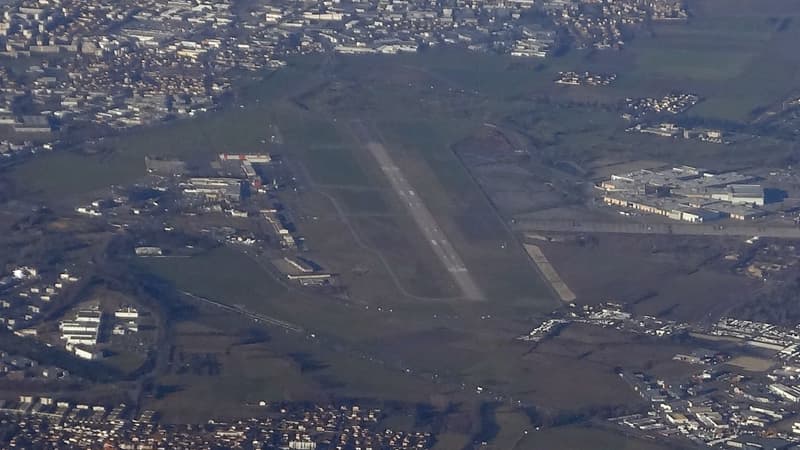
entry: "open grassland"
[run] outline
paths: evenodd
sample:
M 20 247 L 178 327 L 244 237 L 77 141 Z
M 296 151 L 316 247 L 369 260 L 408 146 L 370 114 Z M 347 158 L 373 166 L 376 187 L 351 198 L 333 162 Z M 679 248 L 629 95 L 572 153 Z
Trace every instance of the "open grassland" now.
M 391 193 L 373 188 L 361 190 L 332 188 L 328 191 L 337 198 L 351 215 L 379 215 L 390 214 L 391 209 L 389 203 L 385 197 Z
M 177 260 L 168 258 L 153 258 L 145 260 L 145 266 L 163 278 L 172 282 L 180 289 L 230 305 L 240 305 L 254 311 L 264 312 L 268 299 L 279 299 L 287 295 L 287 289 L 278 283 L 267 273 L 260 269 L 255 262 L 226 247 L 220 247 L 205 254 L 189 258 Z
M 774 28 L 761 17 L 694 17 L 690 24 L 669 24 L 659 25 L 654 28 L 653 36 L 637 38 L 629 48 L 636 56 L 636 66 L 633 72 L 625 76 L 629 79 L 677 79 L 722 81 L 741 75 L 763 47 L 771 39 Z
M 717 317 L 758 289 L 759 284 L 752 280 L 733 274 L 726 268 L 714 263 L 720 259 L 724 246 L 718 246 L 703 239 L 695 239 L 668 237 L 648 238 L 606 235 L 598 238 L 590 244 L 581 246 L 575 243 L 549 243 L 542 245 L 542 250 L 567 284 L 577 295 L 580 303 L 594 303 L 610 300 L 631 304 L 635 313 L 667 317 L 681 321 L 696 320 L 700 317 Z M 729 286 L 732 290 L 706 292 L 701 296 L 696 295 L 702 286 L 721 285 Z M 615 264 L 606 264 L 612 258 Z M 630 279 L 636 279 L 638 283 L 631 283 Z
M 344 352 L 321 348 L 318 344 L 295 335 L 268 332 L 237 316 L 202 307 L 176 324 L 170 349 L 168 366 L 156 380 L 155 395 L 147 400 L 147 407 L 160 410 L 168 422 L 195 422 L 208 420 L 209 415 L 219 418 L 248 417 L 259 414 L 258 402 L 309 401 L 324 403 L 344 399 L 360 399 L 380 405 L 384 401 L 412 404 L 427 402 L 439 388 L 432 383 L 368 362 Z M 210 412 L 209 405 L 215 405 Z
M 466 382 L 470 389 L 480 386 L 513 398 L 536 402 L 548 411 L 579 410 L 607 405 L 636 404 L 640 400 L 613 373 L 613 366 L 623 364 L 625 353 L 615 351 L 624 347 L 633 352 L 630 341 L 613 338 L 599 349 L 594 347 L 594 338 L 579 332 L 573 339 L 583 339 L 585 350 L 575 353 L 574 345 L 557 340 L 531 353 L 527 345 L 512 343 L 513 337 L 528 330 L 524 322 L 515 323 L 514 310 L 494 306 L 464 308 L 442 305 L 419 305 L 396 306 L 390 310 L 357 307 L 325 299 L 312 299 L 274 285 L 265 273 L 252 266 L 246 257 L 235 257 L 226 250 L 218 250 L 213 253 L 181 261 L 179 265 L 164 267 L 170 260 L 148 260 L 148 264 L 155 273 L 174 282 L 178 287 L 225 303 L 236 304 L 303 326 L 307 333 L 315 333 L 323 343 L 358 353 L 365 352 L 381 359 L 392 376 L 426 379 L 439 378 L 445 386 Z M 360 370 L 351 370 L 351 366 L 334 364 L 329 353 L 315 357 L 336 371 L 334 387 L 344 382 L 341 392 L 354 395 L 360 389 L 378 394 L 390 386 Z M 593 389 L 597 382 L 605 386 L 602 390 Z M 405 368 L 411 369 L 410 375 L 403 375 Z
M 491 438 L 481 441 L 482 447 L 488 450 L 531 450 L 548 449 L 581 450 L 590 448 L 600 450 L 665 450 L 678 448 L 665 444 L 661 444 L 651 439 L 645 440 L 631 436 L 626 436 L 614 430 L 586 425 L 568 425 L 541 429 L 532 425 L 528 416 L 522 411 L 515 409 L 497 405 L 492 412 L 493 416 L 485 419 L 493 419 L 493 423 L 488 427 L 485 423 L 483 429 L 489 429 Z
M 455 298 L 461 293 L 443 266 L 435 256 L 423 238 L 409 237 L 407 233 L 409 229 L 414 230 L 415 225 L 403 216 L 380 216 L 376 217 L 358 217 L 351 219 L 369 246 L 382 253 L 404 288 L 410 295 L 433 300 Z
M 342 186 L 352 186 L 369 187 L 369 179 L 350 153 L 352 149 L 342 146 L 329 146 L 325 147 L 309 147 L 303 150 L 303 160 L 315 183 Z
M 669 444 L 627 436 L 604 429 L 579 426 L 565 426 L 567 427 L 549 428 L 531 432 L 526 435 L 510 449 L 515 450 L 534 450 L 556 448 L 563 450 L 582 450 L 590 448 L 594 450 L 665 450 L 682 448 Z
M 689 112 L 693 116 L 715 119 L 743 121 L 752 118 L 754 110 L 771 105 L 787 96 L 800 78 L 800 57 L 794 49 L 800 35 L 800 7 L 795 3 L 783 0 L 769 0 L 765 2 L 694 0 L 687 5 L 694 15 L 687 24 L 669 24 L 656 26 L 652 37 L 638 37 L 625 51 L 634 54 L 635 65 L 631 73 L 623 74 L 630 84 L 657 83 L 670 87 L 694 91 L 704 97 L 705 101 Z
M 502 102 L 509 101 L 533 92 L 550 90 L 555 76 L 559 71 L 570 70 L 583 59 L 585 53 L 577 52 L 561 57 L 543 60 L 535 59 L 522 59 L 505 56 L 470 52 L 462 49 L 431 49 L 425 52 L 413 55 L 397 55 L 396 57 L 372 56 L 345 59 L 346 67 L 341 68 L 343 76 L 360 76 L 368 67 L 375 80 L 405 84 L 407 89 L 397 89 L 394 94 L 400 96 L 405 94 L 408 101 L 407 93 L 419 87 L 433 94 L 437 91 L 450 90 L 460 93 L 465 102 L 478 106 L 482 102 L 481 98 L 491 97 Z
M 317 217 L 298 224 L 307 238 L 306 244 L 312 252 L 311 256 L 328 270 L 336 271 L 348 288 L 348 296 L 354 302 L 365 305 L 381 305 L 390 307 L 409 303 L 405 293 L 408 287 L 406 283 L 398 277 L 390 260 L 389 255 L 385 255 L 380 247 L 374 247 L 356 224 L 363 212 L 351 213 L 352 209 L 342 206 L 346 201 L 342 197 L 317 191 L 306 193 L 286 203 L 296 216 Z M 337 189 L 341 193 L 350 191 Z
M 261 261 L 225 247 L 221 247 L 205 254 L 182 260 L 152 258 L 144 263 L 147 269 L 156 275 L 172 283 L 176 289 L 229 305 L 242 307 L 252 312 L 264 314 L 299 325 L 310 332 L 325 333 L 345 341 L 357 342 L 366 337 L 375 337 L 389 331 L 373 321 L 359 321 L 354 319 L 359 315 L 371 313 L 357 310 L 353 311 L 342 304 L 329 299 L 308 295 L 297 289 L 291 290 L 275 280 L 274 276 Z

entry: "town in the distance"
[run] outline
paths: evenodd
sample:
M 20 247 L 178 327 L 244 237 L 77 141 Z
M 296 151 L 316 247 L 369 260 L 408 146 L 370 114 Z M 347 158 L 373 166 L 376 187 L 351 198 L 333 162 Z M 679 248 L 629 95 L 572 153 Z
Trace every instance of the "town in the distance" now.
M 0 2 L 0 447 L 27 449 L 408 449 L 459 450 L 732 448 L 786 450 L 800 448 L 800 107 L 799 6 L 788 0 L 500 0 L 317 0 L 152 0 L 148 1 L 8 0 Z

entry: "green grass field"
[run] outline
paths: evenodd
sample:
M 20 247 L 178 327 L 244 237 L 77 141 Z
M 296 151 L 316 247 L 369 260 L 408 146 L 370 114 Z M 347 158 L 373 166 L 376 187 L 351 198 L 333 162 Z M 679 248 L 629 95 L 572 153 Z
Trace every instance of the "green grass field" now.
M 636 68 L 631 78 L 647 78 L 658 77 L 666 79 L 684 79 L 704 81 L 721 81 L 737 77 L 743 72 L 772 37 L 773 28 L 762 18 L 740 17 L 701 17 L 693 19 L 688 25 L 680 24 L 668 24 L 656 26 L 652 37 L 640 37 L 634 40 L 628 49 L 636 55 Z
M 205 254 L 184 259 L 154 258 L 145 260 L 144 265 L 150 270 L 173 283 L 180 289 L 230 305 L 241 305 L 255 311 L 264 311 L 268 300 L 282 298 L 287 292 L 286 288 L 275 281 L 252 261 L 233 250 L 222 246 Z
M 581 450 L 589 448 L 593 450 L 674 450 L 680 448 L 673 445 L 659 443 L 654 441 L 635 438 L 602 429 L 577 426 L 544 429 L 539 431 L 531 431 L 515 444 L 510 450 L 534 450 L 554 448 L 566 450 Z
M 411 229 L 415 231 L 415 225 L 409 218 L 402 216 L 381 216 L 379 217 L 354 217 L 353 222 L 365 240 L 374 248 L 381 252 L 388 261 L 394 272 L 411 295 L 432 299 L 458 297 L 459 291 L 444 268 L 438 261 L 426 241 L 405 230 Z
M 331 344 L 336 342 L 380 356 L 392 367 L 409 367 L 422 374 L 438 374 L 449 383 L 463 380 L 521 398 L 535 397 L 549 408 L 579 408 L 634 401 L 628 388 L 620 384 L 609 368 L 600 363 L 578 361 L 572 354 L 523 356 L 526 348 L 508 344 L 514 335 L 506 330 L 513 325 L 512 311 L 501 307 L 465 308 L 432 304 L 395 306 L 393 312 L 354 308 L 324 299 L 308 299 L 278 285 L 247 258 L 231 250 L 220 248 L 209 253 L 180 261 L 165 259 L 147 259 L 145 267 L 184 290 L 228 304 L 238 305 L 301 325 Z M 316 358 L 328 363 L 342 393 L 380 396 L 381 388 L 392 394 L 391 386 L 362 371 L 353 372 L 348 365 L 333 364 L 326 352 Z M 489 311 L 498 315 L 491 322 L 482 322 L 478 316 Z M 603 391 L 592 390 L 590 381 L 603 382 L 606 387 Z M 452 319 L 452 312 L 459 312 L 464 318 Z M 267 396 L 269 391 L 260 390 L 261 395 Z M 517 333 L 527 329 L 523 324 Z M 389 370 L 386 377 L 396 372 Z M 272 396 L 281 394 L 272 390 Z
M 303 161 L 315 183 L 323 185 L 369 187 L 370 182 L 367 176 L 354 158 L 349 147 L 338 145 L 322 147 L 308 147 L 297 151 L 303 154 Z
M 638 37 L 624 51 L 633 54 L 635 65 L 632 72 L 622 74 L 629 83 L 638 85 L 659 83 L 667 88 L 693 90 L 707 99 L 691 111 L 691 115 L 716 119 L 742 121 L 751 118 L 753 109 L 770 105 L 783 99 L 797 83 L 800 69 L 800 58 L 794 50 L 800 31 L 797 21 L 800 11 L 797 5 L 781 0 L 771 0 L 757 3 L 738 1 L 733 3 L 717 0 L 695 0 L 687 4 L 694 16 L 687 24 L 656 25 L 653 37 Z
M 386 214 L 391 212 L 389 203 L 385 197 L 390 193 L 373 188 L 364 190 L 348 189 L 341 189 L 333 188 L 328 191 L 342 202 L 349 212 L 356 215 L 361 214 Z

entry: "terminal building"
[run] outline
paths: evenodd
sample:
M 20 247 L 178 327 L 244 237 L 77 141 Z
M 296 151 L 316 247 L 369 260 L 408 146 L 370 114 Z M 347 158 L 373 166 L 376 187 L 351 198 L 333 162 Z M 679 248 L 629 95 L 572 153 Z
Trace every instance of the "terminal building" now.
M 600 183 L 599 188 L 604 191 L 603 200 L 605 204 L 693 223 L 701 223 L 723 218 L 729 218 L 737 220 L 748 220 L 763 216 L 765 212 L 758 208 L 764 205 L 764 188 L 757 184 L 745 184 L 755 182 L 755 177 L 735 172 L 715 174 L 702 169 L 686 166 L 660 171 L 641 170 L 621 175 L 612 175 L 611 178 Z

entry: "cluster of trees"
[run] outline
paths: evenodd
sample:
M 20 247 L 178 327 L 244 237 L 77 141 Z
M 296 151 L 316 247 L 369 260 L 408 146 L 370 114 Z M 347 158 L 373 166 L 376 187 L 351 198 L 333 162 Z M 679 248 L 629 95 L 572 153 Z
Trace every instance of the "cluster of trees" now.
M 611 417 L 616 417 L 643 412 L 642 408 L 629 405 L 603 405 L 601 406 L 591 406 L 574 410 L 567 410 L 550 413 L 541 411 L 533 406 L 526 407 L 525 412 L 529 419 L 532 425 L 539 427 L 555 427 L 579 424 L 587 422 L 593 419 L 600 419 L 604 420 Z
M 735 308 L 732 315 L 744 319 L 772 323 L 787 326 L 795 326 L 800 324 L 800 275 L 793 275 L 785 281 L 774 283 L 774 287 L 764 290 L 748 301 Z

